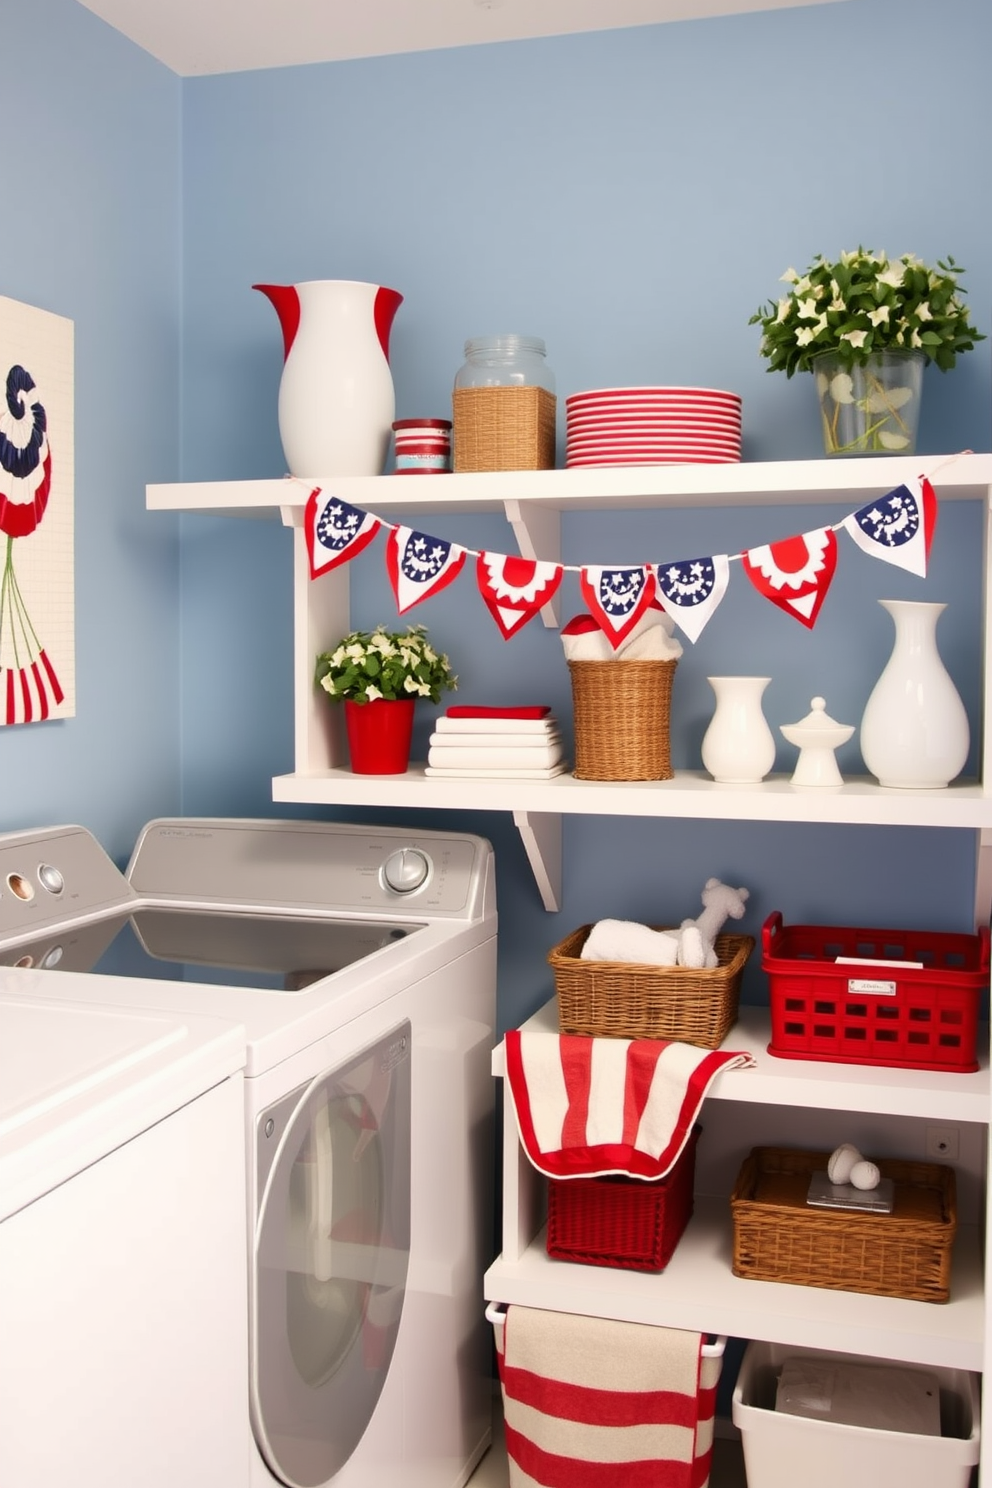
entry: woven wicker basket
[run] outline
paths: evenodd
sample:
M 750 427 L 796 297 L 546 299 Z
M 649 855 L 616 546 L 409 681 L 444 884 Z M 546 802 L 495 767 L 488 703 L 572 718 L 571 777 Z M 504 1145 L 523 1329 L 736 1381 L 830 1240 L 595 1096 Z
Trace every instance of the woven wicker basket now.
M 664 780 L 673 778 L 670 745 L 670 702 L 677 660 L 644 660 L 640 661 L 585 661 L 568 663 L 572 687 L 575 752 L 574 777 L 589 780 Z
M 830 1154 L 765 1147 L 754 1149 L 742 1165 L 731 1199 L 734 1226 L 733 1273 L 740 1277 L 940 1303 L 949 1299 L 952 1248 L 957 1222 L 955 1175 L 953 1169 L 939 1165 L 882 1159 L 877 1164 L 883 1176 L 894 1180 L 894 1209 L 888 1214 L 811 1207 L 805 1203 L 811 1173 L 826 1169 Z
M 456 389 L 453 394 L 454 471 L 466 472 L 552 469 L 555 465 L 557 401 L 555 395 L 544 388 L 533 386 L 507 386 Z
M 753 936 L 722 934 L 714 941 L 719 963 L 713 969 L 672 968 L 581 959 L 580 952 L 593 926 L 586 924 L 553 948 L 547 958 L 554 971 L 560 1033 L 590 1036 L 667 1039 L 712 1049 L 718 1048 L 737 1020 L 740 988 L 744 967 L 755 944 Z

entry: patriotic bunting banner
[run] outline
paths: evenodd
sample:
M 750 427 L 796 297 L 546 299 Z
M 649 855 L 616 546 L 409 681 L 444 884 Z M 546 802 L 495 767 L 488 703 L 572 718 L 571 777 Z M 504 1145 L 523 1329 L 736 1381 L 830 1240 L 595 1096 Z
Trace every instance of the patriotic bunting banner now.
M 695 642 L 723 599 L 729 584 L 729 559 L 726 554 L 655 565 L 657 593 L 663 607 L 691 642 Z
M 589 609 L 600 625 L 614 649 L 633 629 L 651 603 L 655 592 L 655 576 L 651 565 L 639 567 L 620 568 L 606 567 L 583 567 L 580 571 L 580 587 Z
M 380 520 L 371 514 L 333 497 L 323 497 L 319 487 L 312 491 L 306 504 L 304 524 L 311 576 L 315 578 L 357 555 L 374 539 L 381 525 Z
M 925 578 L 937 519 L 937 499 L 930 481 L 921 477 L 852 512 L 840 523 L 732 555 L 722 554 L 637 566 L 585 566 L 578 568 L 493 552 L 477 552 L 407 527 L 390 525 L 373 514 L 312 489 L 305 505 L 304 531 L 313 579 L 358 555 L 384 527 L 388 532 L 386 566 L 400 614 L 444 588 L 456 578 L 470 553 L 475 559 L 479 592 L 507 640 L 553 598 L 566 571 L 578 573 L 582 595 L 592 616 L 614 649 L 630 634 L 651 604 L 660 605 L 694 644 L 729 589 L 730 562 L 739 559 L 757 592 L 810 629 L 814 626 L 838 564 L 836 531 L 846 530 L 862 552 Z
M 465 562 L 466 550 L 459 546 L 400 525 L 392 529 L 387 542 L 386 565 L 399 612 L 403 613 L 431 595 L 439 592 L 454 580 Z
M 477 580 L 481 595 L 504 637 L 508 639 L 550 601 L 560 585 L 564 570 L 562 565 L 483 551 L 477 559 Z
M 742 555 L 745 570 L 759 593 L 812 629 L 836 569 L 837 544 L 833 528 L 823 528 L 773 544 L 750 549 Z
M 907 570 L 919 577 L 925 577 L 937 517 L 937 502 L 930 482 L 924 479 L 914 483 L 915 490 L 903 484 L 879 500 L 871 502 L 846 518 L 842 524 L 862 551 Z

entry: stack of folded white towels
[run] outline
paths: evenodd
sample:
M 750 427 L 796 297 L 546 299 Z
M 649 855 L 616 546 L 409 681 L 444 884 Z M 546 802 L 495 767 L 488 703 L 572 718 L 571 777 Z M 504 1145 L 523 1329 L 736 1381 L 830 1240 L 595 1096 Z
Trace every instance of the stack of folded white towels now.
M 512 707 L 458 705 L 450 707 L 436 722 L 435 731 L 431 734 L 426 774 L 433 777 L 464 778 L 477 777 L 546 779 L 562 773 L 568 769 L 560 727 L 550 708 L 543 705 Z

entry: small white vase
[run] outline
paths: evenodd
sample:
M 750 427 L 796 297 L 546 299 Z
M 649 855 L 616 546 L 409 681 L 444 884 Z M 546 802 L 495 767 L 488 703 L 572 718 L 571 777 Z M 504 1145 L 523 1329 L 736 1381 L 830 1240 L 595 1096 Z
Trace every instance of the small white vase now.
M 726 676 L 707 678 L 716 695 L 716 709 L 702 741 L 701 752 L 703 765 L 718 783 L 745 784 L 759 783 L 770 771 L 774 763 L 776 749 L 774 737 L 762 712 L 762 695 L 770 681 L 769 677 Z
M 966 761 L 971 740 L 965 707 L 940 657 L 935 635 L 938 618 L 946 607 L 943 603 L 879 600 L 892 617 L 896 628 L 895 645 L 887 664 L 868 699 L 861 725 L 860 745 L 865 765 L 883 786 L 907 789 L 943 788 L 960 773 Z

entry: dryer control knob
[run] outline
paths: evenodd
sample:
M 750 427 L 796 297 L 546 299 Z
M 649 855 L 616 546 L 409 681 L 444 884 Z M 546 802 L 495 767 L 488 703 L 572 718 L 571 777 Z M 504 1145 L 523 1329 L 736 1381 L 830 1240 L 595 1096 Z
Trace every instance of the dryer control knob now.
M 416 848 L 403 848 L 393 853 L 385 860 L 381 872 L 383 885 L 397 894 L 408 894 L 416 891 L 425 885 L 431 875 L 431 862 L 425 853 Z

